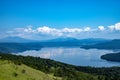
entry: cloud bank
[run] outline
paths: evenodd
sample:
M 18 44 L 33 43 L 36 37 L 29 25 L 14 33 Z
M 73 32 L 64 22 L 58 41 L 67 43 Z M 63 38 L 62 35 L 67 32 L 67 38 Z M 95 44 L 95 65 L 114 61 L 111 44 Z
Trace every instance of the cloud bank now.
M 58 37 L 68 37 L 83 38 L 120 38 L 119 36 L 120 34 L 120 23 L 116 23 L 116 24 L 105 27 L 106 26 L 99 26 L 95 28 L 91 27 L 75 28 L 63 28 L 61 29 L 53 28 L 46 26 L 38 27 L 34 29 L 32 26 L 29 26 L 25 28 L 16 28 L 10 31 L 7 31 L 6 34 L 8 36 L 17 36 L 25 38 L 38 39 L 46 39 Z

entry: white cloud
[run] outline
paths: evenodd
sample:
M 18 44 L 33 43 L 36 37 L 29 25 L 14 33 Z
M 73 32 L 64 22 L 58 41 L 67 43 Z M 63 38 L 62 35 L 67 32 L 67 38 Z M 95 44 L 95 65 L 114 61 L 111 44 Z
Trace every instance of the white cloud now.
M 84 27 L 84 31 L 90 31 L 92 29 L 90 27 L 86 27 L 85 29 Z
M 42 39 L 43 37 L 43 39 L 52 38 L 61 37 L 59 36 L 64 37 L 74 37 L 78 38 L 77 37 L 81 38 L 96 37 L 98 38 L 101 37 L 99 38 L 104 37 L 111 37 L 111 33 L 113 38 L 114 37 L 119 34 L 120 34 L 120 23 L 116 23 L 115 25 L 107 26 L 109 27 L 99 26 L 95 28 L 88 27 L 82 28 L 66 28 L 68 27 L 59 29 L 57 28 L 53 28 L 46 26 L 34 28 L 31 26 L 29 26 L 25 28 L 16 28 L 10 31 L 7 31 L 5 34 L 8 36 L 17 36 L 25 38 L 29 38 L 33 39 L 31 38 L 35 39 L 34 38 L 38 39 Z
M 33 28 L 27 27 L 29 28 L 23 30 L 26 32 L 34 32 L 36 31 L 31 29 Z
M 48 33 L 56 31 L 56 29 L 47 27 L 48 26 L 45 26 L 37 28 L 37 31 L 43 33 Z
M 99 30 L 103 31 L 104 30 L 105 30 L 104 26 L 98 26 Z
M 61 30 L 62 32 L 71 33 L 78 32 L 82 32 L 83 30 L 79 28 L 64 28 Z
M 109 29 L 113 31 L 115 29 L 114 25 L 110 25 L 112 26 L 108 26 Z
M 119 32 L 120 28 L 120 23 L 115 23 L 117 24 L 109 26 L 107 27 L 111 30 L 118 30 Z
M 40 33 L 49 35 L 58 36 L 62 36 L 62 33 L 59 29 L 47 27 L 48 26 L 42 26 L 44 27 L 40 27 L 36 29 L 37 33 Z
M 115 28 L 116 30 L 120 30 L 120 23 L 116 23 L 118 24 L 115 24 Z

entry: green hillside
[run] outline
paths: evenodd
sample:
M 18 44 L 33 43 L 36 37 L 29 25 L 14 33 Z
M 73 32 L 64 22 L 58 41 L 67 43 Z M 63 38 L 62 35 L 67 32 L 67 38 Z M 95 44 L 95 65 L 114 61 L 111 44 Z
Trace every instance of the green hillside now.
M 23 64 L 18 65 L 13 62 L 6 60 L 0 60 L 0 80 L 62 80 L 62 78 L 53 76 L 52 74 L 45 74 L 45 73 L 40 71 L 27 66 Z M 78 72 L 77 73 L 81 75 L 79 77 L 84 80 L 85 80 L 91 76 L 92 78 L 92 76 L 86 73 Z M 64 80 L 66 80 L 65 78 Z
M 48 75 L 40 71 L 34 69 L 25 65 L 21 64 L 22 65 L 17 65 L 9 61 L 5 60 L 0 60 L 0 80 L 55 80 L 52 78 L 56 78 L 51 75 Z
M 120 80 L 120 67 L 105 67 L 99 68 L 80 66 L 76 66 L 68 64 L 63 63 L 56 61 L 48 59 L 44 59 L 39 57 L 25 56 L 21 56 L 9 54 L 4 54 L 0 53 L 0 80 Z M 30 67 L 27 67 L 28 65 Z M 24 63 L 25 65 L 23 65 Z M 27 66 L 25 66 L 26 64 Z M 35 69 L 32 69 L 33 68 Z

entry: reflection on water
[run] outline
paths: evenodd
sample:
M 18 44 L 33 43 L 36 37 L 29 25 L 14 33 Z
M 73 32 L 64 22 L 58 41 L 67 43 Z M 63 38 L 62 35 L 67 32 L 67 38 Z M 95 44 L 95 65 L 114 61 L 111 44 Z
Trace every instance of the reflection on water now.
M 17 53 L 18 55 L 22 55 L 27 56 L 27 55 L 40 57 L 44 58 L 48 58 L 59 61 L 66 63 L 77 65 L 84 66 L 92 66 L 99 67 L 103 67 L 108 66 L 106 67 L 111 66 L 120 66 L 120 63 L 116 62 L 111 62 L 100 59 L 100 56 L 107 53 L 111 53 L 114 51 L 107 50 L 91 49 L 88 50 L 80 48 L 64 48 L 58 47 L 60 48 L 43 48 L 40 50 L 39 51 L 33 50 L 26 51 L 21 53 Z

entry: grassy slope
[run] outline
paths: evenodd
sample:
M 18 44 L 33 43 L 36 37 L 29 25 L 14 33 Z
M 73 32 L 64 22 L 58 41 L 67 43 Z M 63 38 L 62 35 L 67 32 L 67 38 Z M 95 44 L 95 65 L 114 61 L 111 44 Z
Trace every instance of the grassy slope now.
M 11 62 L 8 62 L 8 60 L 0 60 L 0 80 L 59 80 L 63 79 L 59 77 L 55 77 L 51 74 L 50 76 L 50 74 L 46 74 L 40 71 L 27 66 L 23 64 L 19 65 L 17 65 Z M 82 80 L 87 80 L 87 76 L 88 77 L 92 76 L 91 77 L 93 76 L 86 73 L 80 72 L 77 73 L 81 75 L 80 76 L 78 75 Z M 19 75 L 16 76 L 13 74 L 17 73 Z M 25 73 L 22 73 L 22 70 L 25 70 Z M 94 80 L 96 77 L 95 75 Z
M 13 63 L 8 63 L 7 59 L 6 61 L 1 61 L 0 59 L 0 80 L 55 80 L 52 78 L 56 78 L 51 75 L 48 75 L 40 71 L 34 69 L 22 64 L 23 65 L 16 65 Z M 25 70 L 24 74 L 23 72 L 22 74 L 22 70 Z M 18 74 L 19 75 L 15 76 L 16 72 Z

